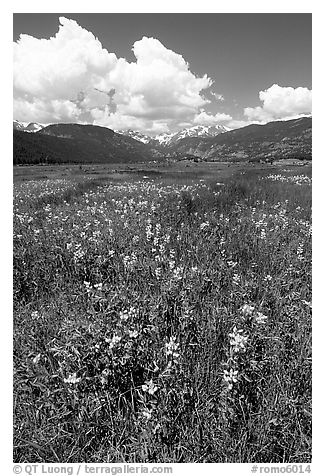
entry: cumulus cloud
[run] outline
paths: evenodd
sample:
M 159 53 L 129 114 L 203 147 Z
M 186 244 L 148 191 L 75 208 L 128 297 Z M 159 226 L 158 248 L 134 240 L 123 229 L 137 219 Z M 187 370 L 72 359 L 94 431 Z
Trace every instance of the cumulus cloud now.
M 312 110 L 312 91 L 305 87 L 299 87 L 295 88 L 291 87 L 282 87 L 274 83 L 271 87 L 259 93 L 259 97 L 263 105 L 255 107 L 245 107 L 244 112 L 245 116 L 251 121 L 257 121 L 266 122 L 279 119 L 288 119 L 308 114 L 310 114 Z
M 221 101 L 222 103 L 225 99 L 223 95 L 221 94 L 216 93 L 211 91 L 212 92 L 210 92 L 213 97 L 214 97 L 216 101 Z
M 39 39 L 23 34 L 14 45 L 14 116 L 23 121 L 54 122 L 91 122 L 114 128 L 134 128 L 147 131 L 167 131 L 181 123 L 190 122 L 201 114 L 197 112 L 210 102 L 202 93 L 212 85 L 212 80 L 206 75 L 199 77 L 191 72 L 189 65 L 181 55 L 167 48 L 157 39 L 144 37 L 132 45 L 135 61 L 129 62 L 123 58 L 118 58 L 114 53 L 107 51 L 93 34 L 80 26 L 73 20 L 61 17 L 59 30 L 55 36 L 48 39 Z
M 232 116 L 222 113 L 218 113 L 214 115 L 208 113 L 201 109 L 200 113 L 196 114 L 193 120 L 194 124 L 198 124 L 207 126 L 227 123 L 232 120 Z

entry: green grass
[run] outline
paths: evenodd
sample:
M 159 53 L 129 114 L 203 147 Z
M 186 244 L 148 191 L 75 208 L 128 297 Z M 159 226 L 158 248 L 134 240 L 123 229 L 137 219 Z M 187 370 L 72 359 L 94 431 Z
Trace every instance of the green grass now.
M 89 178 L 28 181 L 16 184 L 14 208 L 14 461 L 20 462 L 310 462 L 311 455 L 311 186 L 266 179 L 271 170 L 256 172 L 252 170 L 225 177 L 224 185 L 217 185 L 221 179 L 212 174 L 204 181 L 174 178 L 141 180 L 137 176 L 119 180 Z M 298 174 L 294 171 L 281 173 L 285 177 Z M 232 370 L 235 381 L 226 380 Z

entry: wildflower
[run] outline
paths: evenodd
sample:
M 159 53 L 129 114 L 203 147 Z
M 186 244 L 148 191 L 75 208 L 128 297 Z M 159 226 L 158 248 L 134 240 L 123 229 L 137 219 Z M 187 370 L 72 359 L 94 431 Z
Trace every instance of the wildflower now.
M 32 319 L 38 319 L 40 316 L 38 311 L 33 311 L 31 314 Z
M 179 266 L 174 269 L 173 270 L 172 279 L 178 281 L 182 280 L 184 269 L 182 266 Z
M 180 355 L 178 351 L 179 347 L 179 345 L 180 344 L 176 343 L 176 337 L 170 337 L 170 339 L 168 343 L 165 343 L 166 351 L 166 355 L 171 357 L 174 360 L 178 359 L 179 355 Z
M 244 304 L 241 309 L 242 314 L 246 317 L 251 316 L 252 316 L 255 309 L 255 307 L 248 304 Z
M 235 285 L 239 285 L 240 283 L 240 276 L 238 274 L 234 274 L 232 280 L 233 284 Z
M 159 368 L 156 362 L 154 360 L 153 364 L 154 362 L 154 367 L 153 372 L 155 373 L 159 371 Z
M 101 283 L 97 283 L 99 284 L 94 284 L 94 289 L 95 287 L 98 291 L 102 291 L 103 284 Z
M 200 224 L 200 230 L 204 230 L 210 226 L 210 223 L 208 222 L 204 222 Z
M 154 394 L 158 389 L 158 387 L 153 383 L 152 378 L 150 381 L 146 381 L 146 383 L 142 385 L 142 389 L 144 392 L 148 392 L 150 395 L 154 395 Z
M 237 264 L 238 263 L 231 260 L 227 262 L 228 266 L 231 268 L 235 267 Z
M 33 364 L 37 365 L 39 363 L 41 356 L 40 352 L 39 354 L 38 354 L 34 357 L 32 361 L 33 363 Z
M 74 253 L 74 260 L 76 261 L 80 260 L 84 257 L 86 253 L 81 248 L 81 244 L 76 244 L 76 251 Z
M 239 352 L 240 350 L 245 351 L 245 346 L 247 342 L 248 339 L 249 338 L 241 334 L 244 330 L 239 330 L 238 331 L 236 327 L 233 328 L 233 333 L 229 334 L 230 339 L 231 337 L 230 344 L 233 348 L 234 352 Z
M 263 227 L 261 230 L 260 238 L 262 239 L 266 239 L 266 231 Z
M 64 383 L 75 384 L 80 382 L 81 378 L 77 378 L 76 375 L 76 373 L 73 373 L 71 376 L 70 374 L 68 378 L 64 378 Z
M 99 352 L 100 346 L 100 344 L 98 343 L 96 344 L 95 344 L 94 348 L 96 353 Z
M 136 252 L 132 252 L 131 256 L 129 256 L 127 255 L 123 257 L 123 262 L 125 267 L 129 269 L 133 269 L 135 265 L 137 262 L 137 257 L 135 253 Z
M 167 234 L 163 237 L 165 243 L 169 243 L 170 241 L 170 236 L 171 235 Z
M 256 322 L 259 324 L 263 324 L 267 321 L 268 317 L 267 316 L 262 314 L 261 312 L 257 312 L 257 314 L 255 318 Z
M 300 243 L 297 249 L 297 257 L 299 261 L 300 261 L 304 260 L 303 253 L 304 252 L 303 248 L 303 244 L 301 243 Z
M 155 274 L 157 279 L 160 279 L 162 275 L 162 269 L 161 267 L 157 267 L 155 270 Z
M 126 309 L 120 312 L 119 315 L 120 319 L 123 321 L 125 321 L 129 319 L 130 318 L 136 318 L 138 315 L 138 311 L 135 307 L 131 306 L 127 311 Z
M 121 337 L 116 335 L 115 335 L 111 338 L 113 339 L 105 339 L 108 344 L 109 342 L 109 348 L 110 350 L 114 348 L 116 345 L 117 344 L 121 341 Z
M 175 267 L 175 262 L 174 260 L 170 260 L 169 263 L 169 269 L 172 271 Z
M 92 285 L 91 287 L 90 282 L 86 281 L 84 281 L 84 284 L 86 288 L 86 291 L 88 295 L 92 293 Z
M 239 371 L 231 369 L 229 371 L 225 370 L 224 369 L 223 377 L 225 381 L 228 385 L 228 389 L 230 390 L 233 388 L 233 384 L 238 382 L 237 376 Z
M 108 373 L 109 373 L 108 369 L 104 369 L 102 372 L 102 374 L 100 378 L 101 384 L 104 385 L 108 382 Z
M 138 331 L 134 330 L 134 331 L 129 330 L 129 336 L 130 338 L 134 338 L 138 337 L 139 334 Z
M 146 228 L 146 234 L 147 240 L 150 240 L 153 235 L 152 229 L 152 225 L 149 223 Z
M 153 428 L 153 433 L 156 434 L 161 427 L 160 423 L 156 423 L 158 424 Z
M 267 275 L 263 278 L 263 281 L 268 282 L 272 281 L 273 278 L 269 274 Z
M 142 411 L 142 415 L 147 419 L 149 419 L 147 420 L 151 419 L 152 415 L 152 411 L 154 410 L 151 409 L 146 409 Z

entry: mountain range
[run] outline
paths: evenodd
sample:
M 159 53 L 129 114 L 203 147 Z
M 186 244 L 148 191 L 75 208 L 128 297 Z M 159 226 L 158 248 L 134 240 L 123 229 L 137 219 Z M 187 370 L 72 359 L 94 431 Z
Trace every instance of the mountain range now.
M 284 121 L 276 121 L 261 125 L 254 124 L 227 132 L 214 137 L 204 137 L 202 138 L 194 137 L 182 139 L 172 146 L 169 151 L 172 156 L 179 157 L 186 155 L 192 155 L 206 161 L 252 161 L 266 160 L 271 161 L 286 158 L 292 158 L 311 159 L 312 155 L 312 117 L 301 117 L 301 118 Z
M 137 131 L 127 130 L 117 132 L 102 126 L 74 124 L 54 124 L 44 127 L 36 123 L 25 124 L 14 120 L 14 164 L 41 163 L 97 163 L 142 162 L 167 158 L 178 160 L 189 158 L 196 160 L 211 161 L 256 161 L 263 160 L 270 161 L 283 158 L 294 158 L 311 159 L 312 149 L 312 117 L 307 117 L 285 121 L 277 121 L 262 125 L 253 124 L 239 129 L 230 130 L 222 126 L 203 126 L 199 125 L 171 134 L 161 134 L 155 137 L 150 137 Z
M 14 130 L 13 151 L 14 164 L 43 163 L 98 163 L 139 162 L 152 160 L 152 155 L 146 145 L 130 137 L 119 134 L 110 129 L 103 127 L 90 125 L 70 124 L 54 124 L 45 127 L 32 134 L 19 130 Z
M 151 137 L 140 132 L 131 130 L 119 130 L 115 132 L 117 132 L 131 137 L 142 142 L 150 145 L 156 147 L 160 145 L 166 147 L 176 143 L 179 140 L 188 137 L 214 137 L 222 133 L 230 131 L 230 129 L 222 125 L 205 126 L 201 125 L 195 125 L 197 126 L 190 127 L 174 133 L 164 133 Z
M 43 125 L 38 123 L 25 123 L 14 120 L 13 123 L 13 128 L 14 130 L 18 130 L 26 132 L 37 132 L 46 126 Z

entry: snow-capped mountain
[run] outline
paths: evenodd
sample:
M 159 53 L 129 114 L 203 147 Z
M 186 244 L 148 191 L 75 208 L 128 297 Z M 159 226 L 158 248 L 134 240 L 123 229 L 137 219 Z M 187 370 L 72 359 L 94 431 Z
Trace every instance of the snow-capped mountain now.
M 164 134 L 157 135 L 155 138 L 161 145 L 167 146 L 178 141 L 179 140 L 188 137 L 214 137 L 222 133 L 230 131 L 231 129 L 225 126 L 221 125 L 207 126 L 198 125 L 188 128 L 186 128 L 176 133 Z
M 18 130 L 25 130 L 26 125 L 23 123 L 16 120 L 13 120 L 13 129 Z
M 41 124 L 37 123 L 32 123 L 20 122 L 16 120 L 13 120 L 13 129 L 22 131 L 27 132 L 36 132 L 44 128 L 45 126 Z
M 126 130 L 116 130 L 115 132 L 120 134 L 128 136 L 134 139 L 146 144 L 152 141 L 152 137 L 146 135 L 138 131 L 134 131 L 130 129 Z
M 126 130 L 120 130 L 114 131 L 121 134 L 126 135 L 146 144 L 150 143 L 154 146 L 155 145 L 168 146 L 176 142 L 181 139 L 188 137 L 213 137 L 218 135 L 222 133 L 230 131 L 231 129 L 222 125 L 208 126 L 197 125 L 192 127 L 184 129 L 175 133 L 164 133 L 151 137 L 142 133 L 138 131 L 134 131 L 130 129 Z
M 163 133 L 154 137 L 154 140 L 159 142 L 160 145 L 167 145 L 171 142 L 173 138 L 177 133 Z
M 25 127 L 25 131 L 28 132 L 36 132 L 44 128 L 44 125 L 42 125 L 38 123 L 30 123 Z

